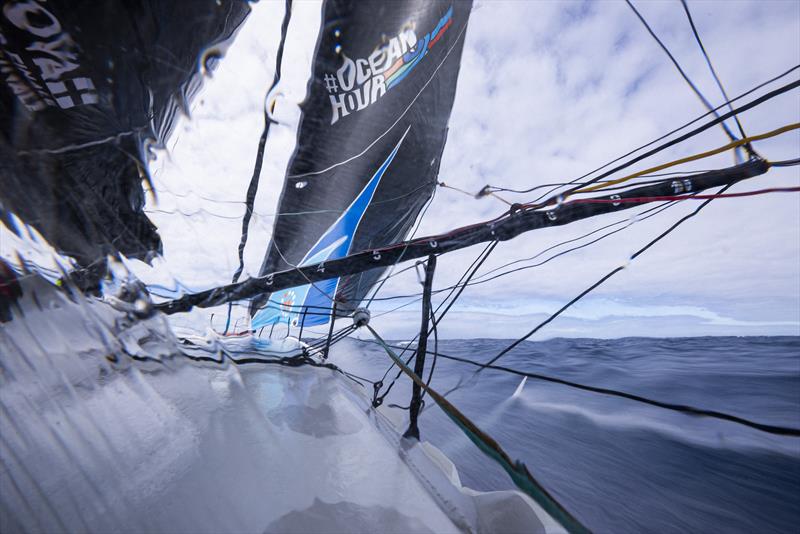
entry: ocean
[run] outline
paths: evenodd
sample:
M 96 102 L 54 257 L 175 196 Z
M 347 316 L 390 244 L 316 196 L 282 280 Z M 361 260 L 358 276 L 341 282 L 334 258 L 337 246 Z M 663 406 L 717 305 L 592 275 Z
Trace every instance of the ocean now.
M 521 377 L 488 369 L 472 378 L 475 367 L 438 357 L 431 386 L 442 394 L 463 381 L 463 386 L 447 396 L 451 402 L 502 445 L 512 458 L 523 461 L 535 477 L 570 511 L 594 532 L 608 533 L 737 532 L 796 532 L 800 523 L 800 438 L 776 436 L 731 422 L 680 413 L 529 378 L 518 394 Z M 800 337 L 697 337 L 693 338 L 555 339 L 542 342 L 525 342 L 497 362 L 501 365 L 590 385 L 619 390 L 667 402 L 714 410 L 769 424 L 800 428 Z M 456 465 L 464 485 L 483 491 L 511 488 L 510 478 L 463 435 L 431 400 L 420 415 L 420 436 L 440 448 Z M 346 370 L 374 381 L 381 377 L 390 363 L 384 351 L 361 334 L 364 340 L 346 340 L 332 348 L 331 360 Z M 437 344 L 441 353 L 485 362 L 509 344 L 509 339 L 442 340 Z M 408 406 L 411 388 L 408 379 L 401 376 L 383 403 Z M 392 408 L 398 418 L 408 418 L 400 408 Z M 388 384 L 397 372 L 393 370 L 384 382 Z

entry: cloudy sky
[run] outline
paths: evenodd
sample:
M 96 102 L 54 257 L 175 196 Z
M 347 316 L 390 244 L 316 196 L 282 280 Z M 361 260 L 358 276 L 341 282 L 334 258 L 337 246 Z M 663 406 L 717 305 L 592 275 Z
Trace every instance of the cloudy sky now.
M 628 7 L 622 2 L 491 1 L 476 2 L 470 21 L 440 180 L 472 192 L 488 184 L 517 188 L 571 180 L 699 116 L 706 111 Z M 613 268 L 626 263 L 627 268 L 542 332 L 538 337 L 572 336 L 800 334 L 800 195 L 779 194 L 752 198 L 717 200 L 634 262 L 627 262 L 631 254 L 698 204 L 688 201 L 642 222 L 631 215 L 642 208 L 525 235 L 499 245 L 481 272 L 536 254 L 553 245 L 619 220 L 627 230 L 549 263 L 468 288 L 441 330 L 448 337 L 514 337 L 524 332 Z M 183 119 L 153 168 L 158 197 L 147 208 L 165 240 L 165 257 L 155 270 L 132 264 L 144 280 L 170 285 L 172 278 L 195 290 L 228 282 L 235 268 L 245 195 L 261 130 L 264 96 L 273 75 L 284 2 L 259 2 L 214 75 L 194 102 L 191 117 Z M 730 96 L 735 96 L 800 63 L 800 3 L 791 1 L 693 2 L 689 3 L 702 39 Z M 319 3 L 299 1 L 296 5 L 286 51 L 285 70 L 275 111 L 281 123 L 271 130 L 246 260 L 246 272 L 257 273 L 269 236 L 287 162 L 292 148 L 319 21 Z M 637 2 L 637 6 L 697 85 L 715 105 L 722 101 L 678 1 Z M 501 214 L 507 206 L 492 198 L 477 200 L 452 190 L 440 189 L 417 235 L 432 234 Z M 746 132 L 753 136 L 800 120 L 800 95 L 796 90 L 740 116 Z M 641 163 L 634 171 L 728 143 L 722 129 L 713 129 Z M 412 335 L 418 327 L 418 302 L 375 321 L 390 338 Z M 441 288 L 454 282 L 481 249 L 477 247 L 440 257 L 435 284 Z M 796 131 L 755 145 L 763 156 L 774 161 L 800 157 L 800 136 Z M 800 185 L 800 167 L 774 169 L 766 175 L 735 186 L 732 191 Z M 393 278 L 381 294 L 387 296 L 419 292 L 416 276 L 411 272 Z M 707 169 L 731 166 L 733 154 L 723 154 L 680 169 Z M 407 302 L 398 299 L 374 304 L 375 314 Z M 218 309 L 214 327 L 222 328 Z M 208 322 L 209 312 L 194 316 Z M 782 83 L 798 78 L 797 70 Z

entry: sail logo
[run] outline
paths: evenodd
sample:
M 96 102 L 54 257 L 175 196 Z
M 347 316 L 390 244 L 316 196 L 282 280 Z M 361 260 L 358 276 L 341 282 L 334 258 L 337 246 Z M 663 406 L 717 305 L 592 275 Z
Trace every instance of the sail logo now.
M 405 78 L 440 40 L 442 35 L 452 26 L 452 5 L 430 32 L 418 39 L 413 29 L 405 29 L 367 57 L 354 60 L 342 54 L 343 60 L 341 67 L 333 74 L 324 74 L 323 81 L 331 103 L 331 126 L 341 118 L 364 109 L 378 100 Z
M 77 44 L 64 29 L 55 15 L 35 0 L 6 3 L 2 9 L 3 17 L 20 38 L 20 42 L 25 41 L 27 46 L 14 52 L 9 49 L 10 40 L 0 30 L 0 71 L 9 87 L 29 111 L 39 111 L 49 106 L 67 109 L 77 106 L 98 103 L 98 95 L 92 79 L 87 76 L 82 76 Z

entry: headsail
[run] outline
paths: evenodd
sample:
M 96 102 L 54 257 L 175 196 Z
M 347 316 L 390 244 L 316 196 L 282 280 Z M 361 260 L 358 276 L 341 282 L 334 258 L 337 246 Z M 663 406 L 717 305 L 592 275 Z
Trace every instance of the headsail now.
M 0 221 L 14 229 L 12 214 L 34 227 L 61 253 L 77 260 L 84 290 L 94 289 L 105 272 L 105 255 L 119 252 L 133 258 L 147 259 L 162 251 L 157 229 L 144 213 L 142 179 L 146 177 L 150 147 L 164 145 L 182 108 L 188 114 L 188 103 L 201 87 L 201 71 L 211 70 L 251 9 L 245 1 L 183 0 L 179 2 L 119 1 L 75 3 L 65 0 L 0 1 L 0 178 Z
M 325 3 L 322 27 L 307 100 L 303 103 L 298 145 L 290 162 L 271 241 L 259 274 L 341 258 L 352 252 L 384 246 L 403 239 L 434 192 L 456 86 L 460 58 L 471 2 L 439 1 L 396 2 L 331 0 Z M 327 323 L 329 315 L 318 310 L 331 308 L 335 299 L 340 310 L 351 310 L 363 299 L 383 270 L 377 268 L 364 273 L 288 289 L 255 299 L 250 307 L 253 328 L 288 321 L 308 326 Z

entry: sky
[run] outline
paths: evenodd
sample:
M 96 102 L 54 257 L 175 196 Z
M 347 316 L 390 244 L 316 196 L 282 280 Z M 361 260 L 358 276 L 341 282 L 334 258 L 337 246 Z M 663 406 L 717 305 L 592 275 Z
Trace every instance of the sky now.
M 518 189 L 571 180 L 699 116 L 707 111 L 625 3 L 617 2 L 491 1 L 476 1 L 470 21 L 439 180 L 474 193 L 487 184 Z M 478 275 L 619 220 L 627 230 L 548 263 L 468 288 L 439 330 L 442 336 L 511 338 L 521 335 L 616 266 L 627 268 L 547 327 L 535 338 L 712 335 L 800 335 L 800 194 L 717 200 L 632 263 L 629 256 L 698 204 L 687 201 L 645 221 L 634 217 L 634 210 L 525 234 L 498 246 Z M 164 256 L 153 269 L 134 261 L 128 264 L 145 282 L 172 285 L 175 278 L 193 291 L 227 283 L 235 269 L 244 199 L 263 122 L 263 104 L 273 74 L 284 2 L 257 3 L 233 43 L 152 167 L 157 196 L 148 198 L 147 210 L 164 239 Z M 800 3 L 789 1 L 693 2 L 689 4 L 703 42 L 730 97 L 800 64 Z M 285 171 L 293 145 L 319 23 L 319 2 L 296 1 L 274 116 L 280 121 L 270 132 L 245 262 L 245 274 L 256 275 L 268 242 Z M 678 1 L 635 3 L 701 91 L 717 106 L 722 101 Z M 440 188 L 416 235 L 434 234 L 501 214 L 508 207 L 493 198 L 477 198 Z M 760 134 L 800 120 L 800 94 L 796 89 L 740 116 L 748 135 Z M 373 304 L 374 324 L 390 338 L 410 337 L 419 327 L 419 301 L 394 313 L 377 316 L 409 300 L 391 300 Z M 631 168 L 637 170 L 727 144 L 723 131 L 717 127 Z M 482 248 L 475 247 L 440 257 L 434 285 L 443 288 L 455 282 Z M 800 185 L 800 167 L 771 170 L 767 175 L 734 186 L 730 192 Z M 755 145 L 761 155 L 775 161 L 800 157 L 800 134 L 796 131 Z M 412 271 L 391 279 L 381 296 L 419 293 L 418 279 Z M 722 168 L 734 164 L 731 152 L 679 167 L 683 170 Z M 223 328 L 221 308 L 175 319 Z M 241 308 L 234 317 L 245 325 Z M 530 200 L 509 193 L 508 200 Z M 797 71 L 782 83 L 798 79 Z

